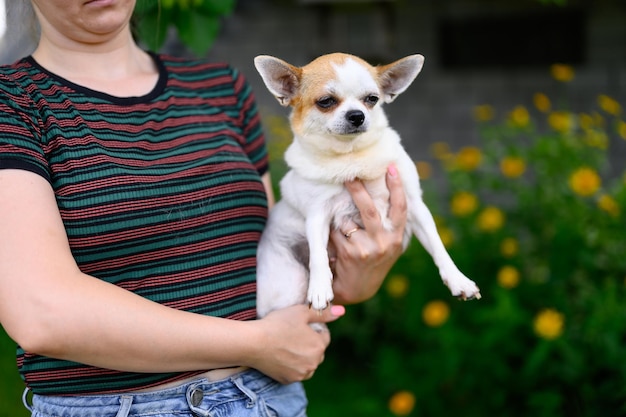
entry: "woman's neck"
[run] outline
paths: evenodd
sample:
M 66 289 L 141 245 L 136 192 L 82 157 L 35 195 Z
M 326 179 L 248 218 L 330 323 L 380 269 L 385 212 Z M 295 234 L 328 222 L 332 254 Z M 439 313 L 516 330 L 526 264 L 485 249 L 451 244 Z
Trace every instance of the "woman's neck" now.
M 129 33 L 121 33 L 120 36 L 98 45 L 84 45 L 56 42 L 52 39 L 42 36 L 38 46 L 32 55 L 39 64 L 48 70 L 76 84 L 98 91 L 119 97 L 140 96 L 147 94 L 153 89 L 158 79 L 158 71 L 151 57 L 136 45 Z

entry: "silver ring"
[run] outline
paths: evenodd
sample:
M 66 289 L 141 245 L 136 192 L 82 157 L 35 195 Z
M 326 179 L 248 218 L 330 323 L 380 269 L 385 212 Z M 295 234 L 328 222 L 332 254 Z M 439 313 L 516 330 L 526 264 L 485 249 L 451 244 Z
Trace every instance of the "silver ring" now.
M 360 229 L 358 226 L 354 228 L 344 233 L 343 232 L 344 237 L 348 240 L 350 240 L 352 234 Z

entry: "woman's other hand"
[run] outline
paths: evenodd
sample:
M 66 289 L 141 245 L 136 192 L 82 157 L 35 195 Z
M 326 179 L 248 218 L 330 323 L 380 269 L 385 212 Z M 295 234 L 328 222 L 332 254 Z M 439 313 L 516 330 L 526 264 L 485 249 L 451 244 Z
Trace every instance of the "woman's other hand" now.
M 260 338 L 256 339 L 259 345 L 258 355 L 252 358 L 248 365 L 258 370 L 282 383 L 288 383 L 305 380 L 311 378 L 317 368 L 324 361 L 324 353 L 330 342 L 330 334 L 328 330 L 316 330 L 310 326 L 314 323 L 326 323 L 336 320 L 344 314 L 345 310 L 343 306 L 332 306 L 320 312 L 303 305 L 297 305 L 271 312 L 262 319 L 252 323 L 260 325 L 262 330 Z

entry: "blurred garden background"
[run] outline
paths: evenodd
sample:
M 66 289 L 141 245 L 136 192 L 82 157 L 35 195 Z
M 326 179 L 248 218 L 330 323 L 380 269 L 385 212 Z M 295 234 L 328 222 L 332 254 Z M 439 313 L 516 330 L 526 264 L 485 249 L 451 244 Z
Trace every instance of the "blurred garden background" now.
M 398 130 L 421 175 L 425 199 L 436 218 L 440 234 L 455 262 L 481 289 L 481 301 L 461 302 L 450 296 L 430 258 L 415 239 L 394 268 L 376 298 L 348 309 L 345 317 L 331 325 L 333 340 L 323 365 L 306 385 L 310 401 L 309 416 L 569 416 L 626 416 L 626 24 L 625 0 L 391 0 L 138 0 L 138 35 L 147 47 L 179 55 L 199 55 L 229 62 L 243 71 L 255 89 L 269 141 L 273 176 L 276 184 L 285 171 L 281 156 L 291 139 L 285 111 L 264 88 L 251 62 L 257 54 L 273 54 L 300 66 L 321 53 L 341 51 L 357 54 L 375 63 L 385 63 L 415 52 L 426 56 L 425 68 L 413 85 L 386 109 L 392 125 Z M 0 416 L 27 416 L 21 405 L 22 384 L 17 374 L 12 341 L 0 330 Z M 0 42 L 0 59 L 4 64 L 30 52 L 29 30 L 9 30 Z M 10 22 L 19 22 L 19 12 L 9 6 Z

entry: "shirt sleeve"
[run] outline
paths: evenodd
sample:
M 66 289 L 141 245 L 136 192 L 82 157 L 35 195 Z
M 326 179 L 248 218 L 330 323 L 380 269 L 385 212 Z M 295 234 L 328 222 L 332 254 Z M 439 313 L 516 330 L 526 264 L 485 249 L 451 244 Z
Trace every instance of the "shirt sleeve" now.
M 36 173 L 50 182 L 50 175 L 49 166 L 43 149 L 40 125 L 40 118 L 33 101 L 30 97 L 16 82 L 4 75 L 0 75 L 0 169 L 20 169 Z
M 234 87 L 234 91 L 237 96 L 237 100 L 240 111 L 240 121 L 245 141 L 243 145 L 245 151 L 259 173 L 262 175 L 269 170 L 269 164 L 268 153 L 260 116 L 258 110 L 254 93 L 242 74 L 238 70 L 233 70 Z

